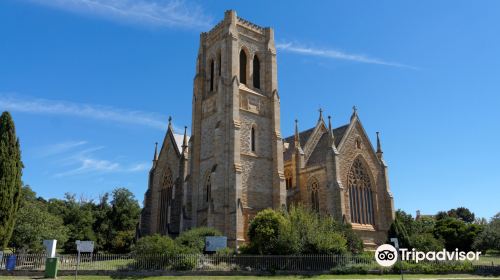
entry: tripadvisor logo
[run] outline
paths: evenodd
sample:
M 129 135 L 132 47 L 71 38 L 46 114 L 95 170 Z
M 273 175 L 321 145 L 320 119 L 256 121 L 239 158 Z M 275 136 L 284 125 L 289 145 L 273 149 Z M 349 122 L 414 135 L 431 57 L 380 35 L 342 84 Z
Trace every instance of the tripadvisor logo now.
M 415 249 L 409 250 L 405 248 L 399 248 L 399 252 L 395 247 L 389 244 L 383 244 L 377 248 L 375 254 L 375 258 L 378 264 L 385 267 L 391 266 L 395 264 L 398 259 L 399 254 L 402 261 L 414 261 L 417 263 L 424 260 L 431 261 L 463 261 L 467 260 L 471 261 L 478 260 L 482 252 L 474 252 L 472 251 L 466 252 L 455 249 L 455 251 L 447 251 L 444 249 L 441 251 L 430 251 L 428 252 L 418 251 Z
M 398 259 L 398 253 L 395 247 L 389 244 L 383 244 L 377 248 L 375 254 L 375 258 L 378 264 L 382 266 L 387 267 L 394 265 Z

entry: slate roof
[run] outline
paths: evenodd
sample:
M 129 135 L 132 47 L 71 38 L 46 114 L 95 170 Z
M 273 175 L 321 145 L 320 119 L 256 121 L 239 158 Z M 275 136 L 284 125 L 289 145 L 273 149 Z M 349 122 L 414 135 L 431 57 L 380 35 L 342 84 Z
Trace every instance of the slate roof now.
M 173 133 L 177 147 L 180 153 L 181 151 L 182 153 L 182 147 L 184 135 L 180 134 Z M 189 142 L 190 136 L 187 137 L 188 142 Z
M 325 132 L 320 139 L 311 156 L 308 163 L 312 161 L 316 162 L 319 158 L 324 158 L 324 156 L 321 156 L 328 147 L 328 134 L 329 133 Z M 289 143 L 289 147 L 284 152 L 284 161 L 290 161 L 295 150 L 294 134 L 284 139 L 283 141 Z M 338 146 L 348 128 L 349 124 L 347 124 L 336 128 L 333 130 L 335 141 L 335 145 Z M 309 129 L 299 133 L 299 138 L 302 149 L 307 142 L 314 131 L 315 127 Z

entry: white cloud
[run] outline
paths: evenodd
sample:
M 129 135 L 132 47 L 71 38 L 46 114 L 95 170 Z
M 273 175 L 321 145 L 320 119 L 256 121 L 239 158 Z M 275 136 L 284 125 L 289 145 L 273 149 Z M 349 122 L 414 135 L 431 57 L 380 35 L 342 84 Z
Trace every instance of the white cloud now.
M 132 172 L 148 170 L 151 166 L 151 164 L 149 163 L 138 163 L 140 164 L 136 164 L 128 168 L 128 171 Z
M 126 110 L 107 106 L 86 104 L 63 101 L 31 98 L 20 98 L 12 95 L 0 94 L 0 109 L 15 112 L 57 115 L 71 116 L 97 120 L 150 127 L 165 131 L 167 127 L 167 117 L 154 113 L 150 113 L 134 110 Z
M 418 70 L 418 68 L 411 66 L 403 64 L 392 62 L 357 54 L 352 54 L 332 49 L 322 49 L 306 47 L 300 45 L 296 45 L 288 42 L 289 43 L 278 43 L 276 46 L 277 49 L 298 54 L 312 56 L 316 56 L 357 62 L 371 64 L 375 64 L 395 67 L 412 69 L 413 70 Z
M 77 151 L 68 149 L 66 151 L 69 155 L 61 160 L 64 166 L 70 166 L 69 170 L 57 173 L 53 176 L 58 177 L 64 177 L 84 174 L 103 173 L 120 173 L 139 172 L 147 170 L 150 166 L 150 164 L 146 163 L 123 164 L 116 161 L 98 158 L 94 155 L 95 151 L 103 149 L 103 147 L 92 147 Z M 53 146 L 59 146 L 58 144 Z
M 38 151 L 38 155 L 42 157 L 46 157 L 55 155 L 67 152 L 77 147 L 87 144 L 87 142 L 85 141 L 68 141 L 59 143 L 46 147 L 44 147 L 39 153 Z
M 184 1 L 178 0 L 26 0 L 28 1 L 72 12 L 93 15 L 107 19 L 164 27 L 177 27 L 199 29 L 206 29 L 211 26 L 212 19 L 206 15 L 204 13 L 200 6 L 189 4 Z

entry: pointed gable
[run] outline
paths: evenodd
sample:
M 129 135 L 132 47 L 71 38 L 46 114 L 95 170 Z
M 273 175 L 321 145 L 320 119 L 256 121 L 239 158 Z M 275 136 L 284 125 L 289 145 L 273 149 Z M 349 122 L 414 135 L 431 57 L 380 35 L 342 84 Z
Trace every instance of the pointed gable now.
M 287 161 L 291 160 L 293 154 L 295 149 L 294 139 L 294 135 L 284 138 L 284 143 L 288 143 L 288 148 L 284 150 L 284 161 Z M 317 150 L 317 153 L 324 153 L 324 152 L 328 145 L 328 141 L 323 140 L 324 137 L 327 140 L 327 138 L 328 134 L 326 130 L 321 137 L 318 143 L 313 150 L 311 154 L 311 158 Z M 349 125 L 347 124 L 334 129 L 333 132 L 335 140 L 335 144 L 337 147 L 343 138 L 346 131 Z M 314 131 L 315 131 L 316 127 L 314 127 L 299 133 L 300 142 L 301 146 L 305 146 L 309 140 Z M 323 147 L 323 149 L 320 148 Z
M 311 154 L 307 162 L 306 161 L 306 166 L 312 166 L 324 163 L 326 160 L 325 153 L 330 147 L 329 134 L 327 130 L 321 137 Z M 338 146 L 341 140 L 344 136 L 346 131 L 347 131 L 348 125 L 344 125 L 333 130 L 335 142 L 335 146 Z
M 374 161 L 378 161 L 377 155 L 375 150 L 359 118 L 357 114 L 353 116 L 351 121 L 347 128 L 343 138 L 340 142 L 337 148 L 340 153 L 346 148 L 346 142 L 348 138 L 349 138 L 351 134 L 356 133 L 360 136 L 367 147 L 369 147 L 369 151 L 370 155 Z
M 319 120 L 317 124 L 310 136 L 306 142 L 303 149 L 304 149 L 305 160 L 306 164 L 311 154 L 314 150 L 319 141 L 323 135 L 323 134 L 327 132 L 326 126 L 322 120 Z
M 162 153 L 168 152 L 165 150 L 169 147 L 174 147 L 175 155 L 179 158 L 181 158 L 181 154 L 182 148 L 180 148 L 182 144 L 182 136 L 181 134 L 179 145 L 177 142 L 176 137 L 178 138 L 171 127 L 169 126 L 168 128 L 161 147 L 159 156 L 161 159 Z

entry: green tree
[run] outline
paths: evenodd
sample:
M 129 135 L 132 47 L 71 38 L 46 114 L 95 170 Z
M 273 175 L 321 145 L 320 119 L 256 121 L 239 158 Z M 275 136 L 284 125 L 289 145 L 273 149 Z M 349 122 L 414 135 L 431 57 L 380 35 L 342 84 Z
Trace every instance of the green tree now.
M 433 233 L 436 222 L 436 219 L 433 217 L 422 216 L 417 220 L 413 223 L 413 233 Z
M 493 217 L 492 217 L 490 222 L 485 226 L 483 231 L 475 237 L 473 244 L 473 248 L 480 251 L 493 250 L 500 251 L 500 212 Z
M 76 240 L 87 240 L 96 241 L 96 237 L 93 228 L 95 220 L 92 209 L 92 203 L 84 201 L 77 201 L 74 194 L 67 193 L 65 196 L 65 209 L 61 209 L 64 213 L 63 219 L 65 224 L 68 229 L 68 242 L 65 243 L 64 250 L 68 253 L 76 251 Z
M 110 220 L 112 209 L 108 201 L 109 199 L 109 195 L 110 194 L 106 193 L 99 197 L 99 203 L 94 205 L 93 210 L 93 215 L 95 220 L 93 226 L 93 230 L 95 234 L 96 239 L 95 248 L 96 251 L 111 251 L 112 247 L 112 242 L 113 238 L 111 233 L 112 225 Z M 118 244 L 118 239 L 114 241 Z M 118 246 L 122 247 L 123 243 Z
M 449 217 L 451 217 L 459 219 L 467 223 L 473 223 L 475 220 L 475 214 L 471 212 L 468 208 L 462 207 L 457 207 L 459 208 L 449 210 L 447 214 L 448 214 Z
M 10 113 L 4 111 L 0 117 L 0 251 L 7 246 L 14 229 L 21 193 L 22 184 L 21 180 L 23 165 L 21 158 L 21 154 L 19 140 L 16 136 L 14 123 Z
M 458 208 L 447 210 L 449 211 L 442 211 L 438 212 L 436 216 L 436 220 L 440 220 L 448 218 L 453 218 L 461 220 L 467 223 L 473 223 L 475 220 L 475 214 L 471 212 L 468 208 L 462 207 L 458 207 Z
M 437 221 L 440 220 L 444 219 L 449 217 L 447 212 L 445 211 L 439 211 L 435 216 L 435 217 Z
M 407 230 L 399 215 L 396 215 L 395 219 L 389 228 L 388 237 L 389 240 L 386 242 L 390 243 L 390 238 L 397 238 L 399 242 L 399 246 L 402 248 L 406 248 L 411 249 L 411 243 L 409 235 Z
M 426 252 L 433 251 L 439 251 L 443 249 L 444 248 L 444 244 L 443 240 L 438 239 L 434 237 L 435 236 L 431 233 L 417 233 L 410 236 L 410 242 L 413 248 L 417 250 Z
M 9 244 L 10 247 L 14 249 L 14 251 L 22 251 L 30 253 L 39 253 L 43 251 L 43 240 L 50 239 L 56 239 L 59 248 L 67 241 L 67 230 L 64 225 L 62 218 L 52 214 L 48 211 L 47 206 L 44 201 L 36 198 L 36 194 L 27 186 L 23 188 L 23 197 L 21 205 L 19 209 L 17 221 L 14 229 L 14 233 Z
M 118 188 L 113 191 L 113 199 L 111 202 L 110 220 L 111 226 L 111 251 L 119 253 L 129 252 L 135 237 L 136 227 L 137 226 L 141 210 L 138 202 L 130 191 L 125 188 Z
M 454 250 L 457 248 L 462 251 L 469 251 L 471 248 L 474 240 L 478 234 L 482 231 L 482 226 L 474 224 L 469 224 L 460 219 L 449 217 L 437 221 L 435 226 L 434 233 L 435 236 L 444 240 L 445 248 L 448 250 Z
M 415 228 L 415 221 L 412 216 L 412 215 L 407 213 L 404 211 L 400 209 L 398 209 L 395 214 L 396 214 L 396 219 L 400 220 L 399 221 L 406 230 L 408 232 L 414 232 Z

